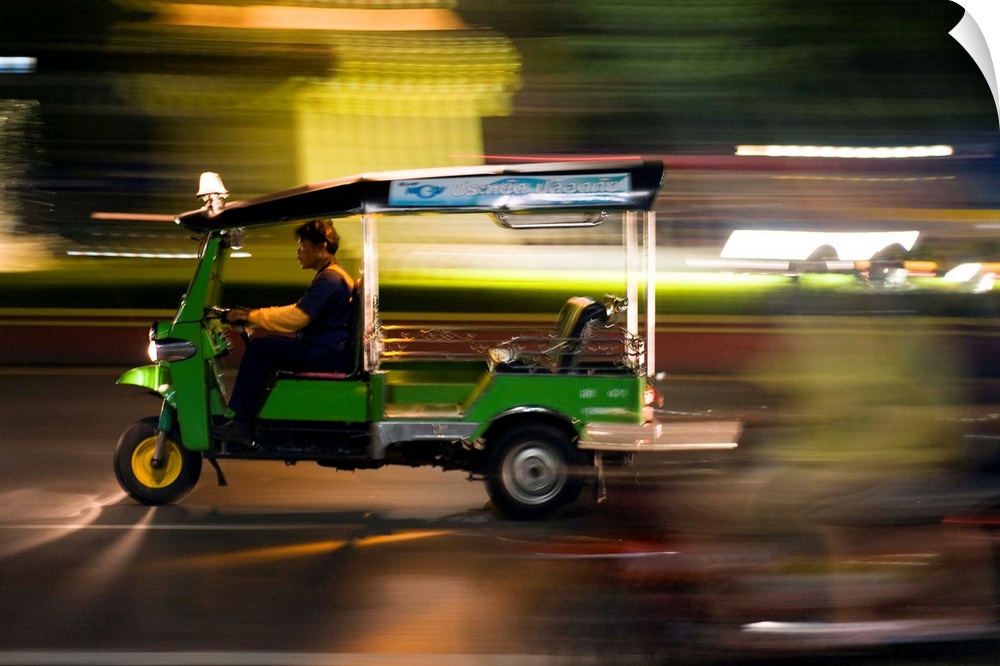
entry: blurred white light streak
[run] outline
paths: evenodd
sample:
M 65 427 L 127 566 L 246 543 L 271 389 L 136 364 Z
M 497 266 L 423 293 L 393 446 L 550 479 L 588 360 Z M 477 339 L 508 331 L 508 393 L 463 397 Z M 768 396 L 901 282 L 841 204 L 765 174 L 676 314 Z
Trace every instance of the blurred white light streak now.
M 959 638 L 987 637 L 995 630 L 992 624 L 960 618 L 929 618 L 922 619 L 816 622 L 763 621 L 742 625 L 743 634 L 775 639 L 782 638 L 793 641 L 791 644 L 832 647 L 837 646 L 886 645 L 922 641 L 944 640 L 953 641 Z
M 957 266 L 946 273 L 942 279 L 946 282 L 953 282 L 957 283 L 966 282 L 977 276 L 982 268 L 982 264 L 978 263 L 965 263 Z
M 736 155 L 741 156 L 824 158 L 859 159 L 897 159 L 939 157 L 946 157 L 954 154 L 954 149 L 947 145 L 923 146 L 873 147 L 802 146 L 792 145 L 738 145 L 736 149 Z
M 957 179 L 956 176 L 933 176 L 911 177 L 886 177 L 854 176 L 805 175 L 777 175 L 772 177 L 775 180 L 821 181 L 846 182 L 906 183 L 917 182 L 944 181 L 953 181 Z
M 788 271 L 790 267 L 788 261 L 772 260 L 727 260 L 712 258 L 693 257 L 685 259 L 685 265 L 690 268 L 704 270 L 716 270 L 762 272 L 783 272 Z
M 34 72 L 37 64 L 37 59 L 33 57 L 19 56 L 0 56 L 0 73 L 29 73 Z
M 643 155 L 596 155 L 590 156 L 580 155 L 572 156 L 530 155 L 504 155 L 500 154 L 494 155 L 450 154 L 449 158 L 460 159 L 491 160 L 509 162 L 599 162 L 641 160 Z
M 845 261 L 869 260 L 879 250 L 898 243 L 909 252 L 919 236 L 919 231 L 850 232 L 777 231 L 772 230 L 739 230 L 732 232 L 719 257 L 733 259 L 806 260 L 820 247 L 828 245 L 836 249 L 838 259 Z
M 946 273 L 942 278 L 944 282 L 961 285 L 976 293 L 992 291 L 996 280 L 995 273 L 981 263 L 965 263 L 957 266 Z

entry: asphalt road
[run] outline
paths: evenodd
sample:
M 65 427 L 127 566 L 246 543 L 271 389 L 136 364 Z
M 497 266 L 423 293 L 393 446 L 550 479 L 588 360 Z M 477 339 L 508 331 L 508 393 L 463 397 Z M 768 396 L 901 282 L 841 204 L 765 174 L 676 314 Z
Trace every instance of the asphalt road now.
M 614 483 L 609 502 L 596 506 L 589 492 L 564 516 L 542 523 L 505 522 L 489 509 L 482 484 L 441 470 L 392 468 L 344 474 L 309 464 L 232 462 L 225 466 L 229 486 L 219 487 L 207 465 L 197 488 L 178 506 L 147 508 L 129 501 L 116 485 L 110 461 L 117 435 L 135 419 L 157 412 L 156 402 L 116 384 L 112 369 L 0 369 L 0 664 L 588 664 L 763 661 L 805 650 L 814 660 L 915 663 L 993 663 L 996 654 L 993 537 L 982 530 L 934 525 L 769 532 L 749 530 L 766 473 L 701 465 L 689 468 L 656 467 L 656 483 L 641 472 Z

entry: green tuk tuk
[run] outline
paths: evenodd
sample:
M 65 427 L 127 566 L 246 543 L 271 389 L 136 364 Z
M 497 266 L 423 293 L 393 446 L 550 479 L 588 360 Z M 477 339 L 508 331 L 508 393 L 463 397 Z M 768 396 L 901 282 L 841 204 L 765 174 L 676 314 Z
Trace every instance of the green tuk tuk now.
M 575 500 L 588 480 L 603 494 L 604 466 L 627 464 L 638 452 L 734 446 L 736 431 L 671 430 L 655 420 L 654 355 L 655 311 L 655 200 L 663 175 L 663 163 L 639 160 L 499 165 L 368 174 L 300 187 L 233 203 L 216 174 L 202 175 L 203 208 L 177 215 L 176 222 L 202 237 L 195 273 L 172 321 L 155 322 L 149 332 L 151 364 L 126 371 L 118 383 L 145 387 L 162 399 L 159 415 L 140 420 L 122 434 L 113 459 L 116 476 L 125 493 L 142 504 L 177 502 L 195 486 L 206 458 L 224 483 L 220 459 L 308 461 L 347 471 L 388 465 L 437 466 L 484 480 L 489 497 L 503 516 L 522 519 L 552 516 Z M 381 216 L 485 213 L 515 234 L 522 228 L 592 226 L 618 219 L 623 229 L 627 293 L 603 300 L 572 295 L 555 317 L 553 329 L 541 335 L 491 335 L 489 331 L 435 331 L 382 325 L 379 311 L 378 220 Z M 209 431 L 225 414 L 228 393 L 220 360 L 234 346 L 224 321 L 226 263 L 247 229 L 323 217 L 361 225 L 361 275 L 351 299 L 353 367 L 346 373 L 278 373 L 272 380 L 256 415 L 253 447 L 213 439 Z

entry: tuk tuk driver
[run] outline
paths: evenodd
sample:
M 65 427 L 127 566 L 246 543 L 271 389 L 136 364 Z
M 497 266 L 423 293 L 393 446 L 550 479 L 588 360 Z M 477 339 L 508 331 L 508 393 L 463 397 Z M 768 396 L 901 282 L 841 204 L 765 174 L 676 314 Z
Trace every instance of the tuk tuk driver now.
M 312 220 L 299 227 L 295 233 L 298 242 L 297 257 L 301 268 L 316 271 L 314 278 L 303 296 L 294 304 L 256 309 L 234 308 L 225 315 L 224 322 L 230 324 L 246 324 L 278 335 L 256 335 L 250 338 L 238 371 L 227 411 L 228 420 L 211 428 L 213 438 L 247 444 L 253 444 L 253 419 L 270 374 L 279 370 L 331 372 L 344 372 L 350 369 L 352 357 L 349 336 L 350 300 L 355 280 L 338 264 L 335 256 L 339 246 L 339 236 L 330 220 Z

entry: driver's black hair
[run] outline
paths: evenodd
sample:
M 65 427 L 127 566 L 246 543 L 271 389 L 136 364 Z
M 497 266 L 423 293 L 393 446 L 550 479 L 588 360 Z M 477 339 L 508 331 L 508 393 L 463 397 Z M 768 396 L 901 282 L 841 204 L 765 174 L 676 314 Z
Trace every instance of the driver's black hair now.
M 325 243 L 327 251 L 332 255 L 336 254 L 339 248 L 339 244 L 340 240 L 339 235 L 335 229 L 332 221 L 328 219 L 315 219 L 307 222 L 296 229 L 295 233 L 297 240 L 305 240 L 316 244 Z

